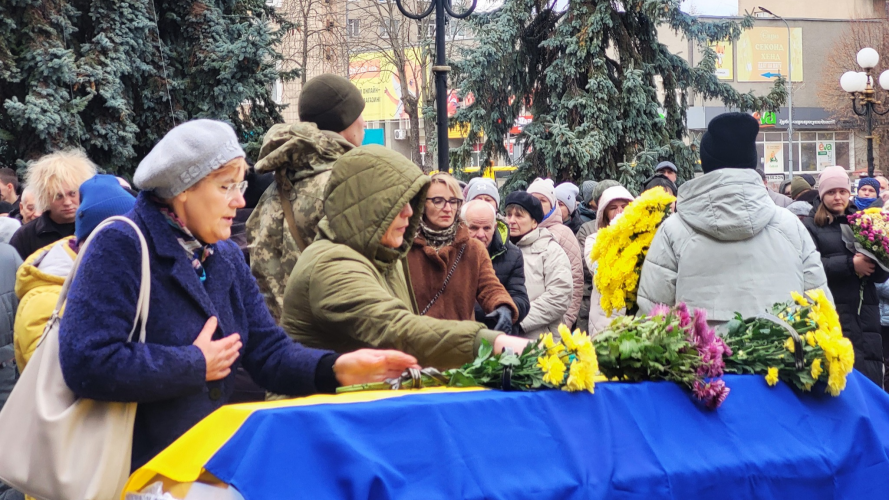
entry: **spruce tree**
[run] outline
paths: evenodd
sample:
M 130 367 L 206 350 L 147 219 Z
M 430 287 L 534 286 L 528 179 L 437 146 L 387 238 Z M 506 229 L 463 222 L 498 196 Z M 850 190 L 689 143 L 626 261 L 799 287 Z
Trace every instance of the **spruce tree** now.
M 688 141 L 686 118 L 690 91 L 742 111 L 774 110 L 783 103 L 786 93 L 783 81 L 778 81 L 766 97 L 740 93 L 714 76 L 716 54 L 707 44 L 721 40 L 736 40 L 754 21 L 748 16 L 740 22 L 700 20 L 680 10 L 678 0 L 570 0 L 564 10 L 554 10 L 552 2 L 540 0 L 506 0 L 501 9 L 473 18 L 477 44 L 463 52 L 462 60 L 452 63 L 456 70 L 452 85 L 475 97 L 475 102 L 459 111 L 453 121 L 471 123 L 472 131 L 462 147 L 452 154 L 452 166 L 464 165 L 472 143 L 484 134 L 483 154 L 487 158 L 506 154 L 504 140 L 523 109 L 534 117 L 517 138 L 524 140 L 525 154 L 517 172 L 510 179 L 505 189 L 521 188 L 536 176 L 579 182 L 588 179 L 616 179 L 631 189 L 638 189 L 659 161 L 674 160 L 685 180 L 693 177 L 698 155 L 693 141 Z M 658 28 L 665 26 L 683 35 L 704 50 L 704 56 L 695 67 L 658 41 Z M 660 103 L 656 92 L 659 81 L 666 97 Z
M 194 118 L 212 118 L 231 122 L 250 155 L 256 152 L 266 129 L 281 120 L 280 107 L 271 99 L 271 86 L 280 76 L 275 66 L 281 57 L 273 49 L 289 25 L 261 0 L 191 1 L 165 0 L 8 0 L 0 4 L 0 162 L 20 167 L 48 152 L 68 147 L 81 147 L 105 172 L 129 175 L 156 142 L 175 125 Z

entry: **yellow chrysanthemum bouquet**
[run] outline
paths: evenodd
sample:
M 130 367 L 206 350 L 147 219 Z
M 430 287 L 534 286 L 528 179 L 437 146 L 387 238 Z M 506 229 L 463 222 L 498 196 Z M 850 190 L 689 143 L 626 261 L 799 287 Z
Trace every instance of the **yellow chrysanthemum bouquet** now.
M 559 327 L 560 341 L 554 341 L 552 333 L 541 335 L 538 342 L 530 342 L 520 354 L 510 351 L 494 354 L 492 346 L 483 339 L 477 358 L 459 368 L 439 372 L 436 368 L 409 369 L 400 377 L 377 383 L 356 385 L 338 388 L 337 393 L 369 390 L 410 389 L 445 386 L 450 387 L 486 387 L 498 389 L 526 391 L 548 389 L 561 389 L 567 391 L 588 391 L 592 393 L 597 379 L 605 380 L 599 374 L 596 351 L 589 336 L 576 330 L 572 333 L 564 324 Z
M 592 252 L 591 259 L 598 264 L 594 279 L 595 286 L 601 294 L 600 304 L 603 310 L 610 316 L 612 312 L 626 308 L 630 313 L 635 310 L 637 292 L 641 270 L 645 257 L 658 228 L 670 213 L 670 208 L 676 197 L 661 189 L 651 189 L 643 193 L 626 207 L 622 215 L 609 226 L 599 231 Z
M 725 372 L 743 374 L 763 374 L 769 385 L 775 385 L 780 380 L 792 385 L 803 391 L 811 391 L 814 386 L 821 382 L 826 384 L 825 392 L 837 397 L 845 387 L 848 374 L 852 371 L 854 363 L 854 352 L 851 342 L 843 336 L 837 312 L 822 290 L 812 290 L 804 296 L 794 292 L 792 301 L 775 305 L 770 313 L 746 320 L 739 315 L 727 324 L 723 338 L 734 354 L 725 360 Z

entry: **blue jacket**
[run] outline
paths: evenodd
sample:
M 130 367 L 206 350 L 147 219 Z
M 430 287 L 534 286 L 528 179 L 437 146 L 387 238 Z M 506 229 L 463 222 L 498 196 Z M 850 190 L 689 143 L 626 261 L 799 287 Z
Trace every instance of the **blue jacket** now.
M 119 222 L 100 231 L 89 246 L 70 290 L 60 330 L 60 364 L 67 384 L 78 396 L 97 400 L 138 403 L 133 439 L 132 469 L 138 468 L 213 411 L 226 403 L 234 388 L 235 373 L 241 364 L 259 385 L 278 394 L 302 395 L 318 392 L 318 385 L 327 386 L 332 373 L 329 351 L 309 349 L 291 341 L 272 318 L 237 245 L 229 241 L 218 242 L 215 253 L 205 261 L 206 281 L 202 284 L 168 222 L 144 192 L 128 216 L 141 228 L 148 244 L 151 269 L 151 293 L 146 344 L 126 342 L 135 317 L 140 280 L 141 249 L 132 227 Z M 207 382 L 204 354 L 192 344 L 210 316 L 219 318 L 216 339 L 238 332 L 244 345 L 230 375 L 221 381 Z

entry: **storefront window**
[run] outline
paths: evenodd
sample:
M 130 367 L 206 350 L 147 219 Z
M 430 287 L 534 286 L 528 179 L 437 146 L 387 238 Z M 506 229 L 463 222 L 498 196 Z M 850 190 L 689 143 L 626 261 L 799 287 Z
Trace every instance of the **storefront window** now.
M 827 166 L 840 165 L 850 169 L 854 161 L 854 150 L 851 137 L 849 132 L 820 132 L 815 131 L 794 133 L 794 170 L 798 172 L 822 171 Z M 786 172 L 788 163 L 790 159 L 790 146 L 787 140 L 789 134 L 774 132 L 758 133 L 756 146 L 761 165 L 766 172 L 773 174 Z

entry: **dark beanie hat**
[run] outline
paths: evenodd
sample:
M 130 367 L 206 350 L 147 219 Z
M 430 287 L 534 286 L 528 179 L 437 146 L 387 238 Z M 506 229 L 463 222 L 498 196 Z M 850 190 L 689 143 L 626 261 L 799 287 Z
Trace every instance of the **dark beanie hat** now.
M 365 102 L 359 89 L 346 78 L 331 74 L 323 74 L 308 81 L 303 87 L 299 97 L 298 110 L 300 121 L 315 123 L 319 129 L 336 132 L 340 132 L 346 129 L 359 118 L 365 107 Z
M 759 128 L 759 122 L 749 114 L 737 112 L 720 114 L 712 120 L 702 138 L 700 147 L 701 167 L 705 174 L 718 169 L 727 168 L 746 168 L 755 169 L 759 162 L 755 143 Z
M 676 196 L 678 190 L 675 184 L 668 178 L 662 174 L 657 174 L 643 182 L 642 193 L 656 187 L 661 187 L 674 196 Z
M 880 193 L 880 184 L 878 180 L 869 176 L 868 178 L 863 178 L 859 180 L 858 187 L 859 191 L 862 186 L 867 185 L 871 186 L 876 192 L 878 197 Z
M 538 199 L 525 191 L 514 191 L 507 196 L 505 202 L 505 206 L 513 205 L 517 205 L 525 209 L 538 224 L 543 221 L 544 215 L 542 205 Z

